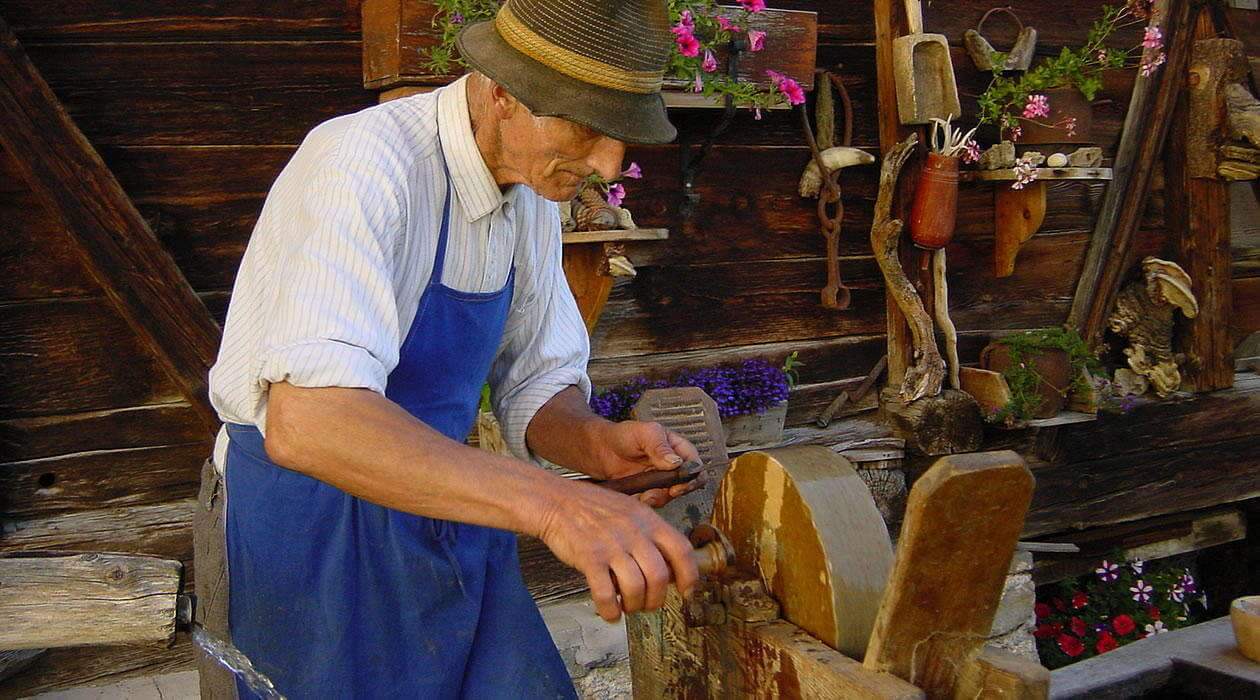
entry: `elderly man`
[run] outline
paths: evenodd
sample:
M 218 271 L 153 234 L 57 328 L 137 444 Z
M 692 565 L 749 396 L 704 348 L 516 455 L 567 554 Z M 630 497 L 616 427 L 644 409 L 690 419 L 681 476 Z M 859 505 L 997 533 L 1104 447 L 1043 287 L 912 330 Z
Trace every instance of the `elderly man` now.
M 660 607 L 671 579 L 687 594 L 698 579 L 686 539 L 651 510 L 688 489 L 657 490 L 637 499 L 559 477 L 527 462 L 464 446 L 486 380 L 508 442 L 520 458 L 540 457 L 603 479 L 676 466 L 697 456 L 694 446 L 656 424 L 606 422 L 589 411 L 588 338 L 562 272 L 560 222 L 554 201 L 565 201 L 593 173 L 611 179 L 621 170 L 625 143 L 663 143 L 674 138 L 659 92 L 671 41 L 664 1 L 509 0 L 493 21 L 467 27 L 459 38 L 460 53 L 477 71 L 433 93 L 399 99 L 321 124 L 307 136 L 269 193 L 238 273 L 219 357 L 210 377 L 212 399 L 226 425 L 204 476 L 197 532 L 197 577 L 204 621 L 226 633 L 288 697 L 561 697 L 574 694 L 565 669 L 521 579 L 513 533 L 531 534 L 585 575 L 600 616 Z M 224 694 L 222 685 L 206 681 L 205 695 Z

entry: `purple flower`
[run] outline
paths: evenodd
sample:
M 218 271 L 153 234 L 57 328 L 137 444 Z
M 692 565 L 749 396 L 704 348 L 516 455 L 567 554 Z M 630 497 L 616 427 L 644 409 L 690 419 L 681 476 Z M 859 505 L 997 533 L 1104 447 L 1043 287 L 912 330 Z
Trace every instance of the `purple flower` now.
M 1178 584 L 1174 584 L 1169 591 L 1169 595 L 1172 600 L 1179 603 L 1184 602 L 1186 592 L 1184 588 Z
M 642 172 L 641 168 L 637 162 L 632 162 L 626 170 L 622 172 L 622 176 L 634 179 L 640 179 L 642 176 Z
M 1119 566 L 1106 560 L 1103 560 L 1100 567 L 1095 570 L 1095 572 L 1103 582 L 1110 582 L 1115 581 L 1118 577 L 1118 572 Z
M 459 12 L 457 11 L 452 13 L 449 17 L 449 21 L 453 24 L 459 25 L 465 23 L 465 17 Z
M 1141 575 L 1144 571 L 1145 561 L 1139 558 L 1140 559 L 1135 559 L 1129 562 L 1129 565 L 1135 574 Z
M 1120 400 L 1120 408 L 1123 413 L 1128 413 L 1134 409 L 1137 405 L 1138 399 L 1136 395 L 1131 394 L 1127 394 Z
M 1185 590 L 1186 594 L 1193 594 L 1198 591 L 1196 583 L 1193 577 L 1187 568 L 1184 575 L 1179 578 L 1178 585 Z
M 615 207 L 619 207 L 624 199 L 625 195 L 625 187 L 620 183 L 615 183 L 610 186 L 606 199 L 609 205 Z
M 716 71 L 718 67 L 718 63 L 712 51 L 706 49 L 704 58 L 701 67 L 706 72 L 712 72 Z
M 1143 582 L 1143 580 L 1138 579 L 1135 584 L 1129 589 L 1132 594 L 1133 600 L 1140 603 L 1145 603 L 1150 601 L 1153 587 Z
M 754 52 L 761 51 L 764 47 L 764 42 L 766 35 L 766 31 L 754 30 L 748 30 L 749 51 Z

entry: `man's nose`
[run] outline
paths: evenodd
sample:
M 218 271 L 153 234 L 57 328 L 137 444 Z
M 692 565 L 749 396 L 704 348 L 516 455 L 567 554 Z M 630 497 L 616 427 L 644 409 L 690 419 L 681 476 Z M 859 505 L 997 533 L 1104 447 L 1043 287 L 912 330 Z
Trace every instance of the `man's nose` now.
M 625 153 L 625 144 L 620 141 L 605 137 L 595 146 L 587 160 L 588 165 L 601 176 L 607 180 L 615 179 L 620 173 Z

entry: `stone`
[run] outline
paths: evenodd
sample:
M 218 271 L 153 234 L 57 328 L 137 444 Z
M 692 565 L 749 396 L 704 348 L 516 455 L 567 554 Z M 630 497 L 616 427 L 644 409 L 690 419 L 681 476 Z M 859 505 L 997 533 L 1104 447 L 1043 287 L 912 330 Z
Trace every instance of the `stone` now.
M 1035 642 L 1032 632 L 1035 627 L 1035 614 L 1034 610 L 1036 591 L 1031 575 L 1032 563 L 1032 553 L 1017 551 L 1012 561 L 990 633 L 988 643 L 1034 661 L 1038 660 Z
M 977 166 L 983 170 L 994 170 L 1012 168 L 1015 162 L 1015 147 L 1013 142 L 1003 141 L 992 146 L 981 155 Z
M 1046 158 L 1046 166 L 1054 168 L 1061 168 L 1067 166 L 1069 162 L 1068 157 L 1062 153 L 1055 153 Z
M 1021 160 L 1022 160 L 1034 166 L 1040 166 L 1046 162 L 1046 156 L 1038 151 L 1027 151 L 1022 156 Z
M 1067 156 L 1068 165 L 1072 167 L 1090 168 L 1101 167 L 1103 159 L 1103 152 L 1101 147 L 1093 146 L 1080 148 Z

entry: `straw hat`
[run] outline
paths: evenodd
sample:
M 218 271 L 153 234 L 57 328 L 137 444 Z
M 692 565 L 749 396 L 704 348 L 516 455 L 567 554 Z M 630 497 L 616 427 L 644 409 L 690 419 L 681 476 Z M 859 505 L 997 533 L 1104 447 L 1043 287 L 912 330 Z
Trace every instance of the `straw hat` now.
M 501 85 L 537 116 L 557 116 L 585 125 L 608 136 L 629 143 L 669 143 L 678 132 L 669 121 L 660 91 L 672 43 L 667 6 L 665 0 L 506 0 L 492 20 L 468 25 L 457 37 L 457 49 L 468 64 Z

